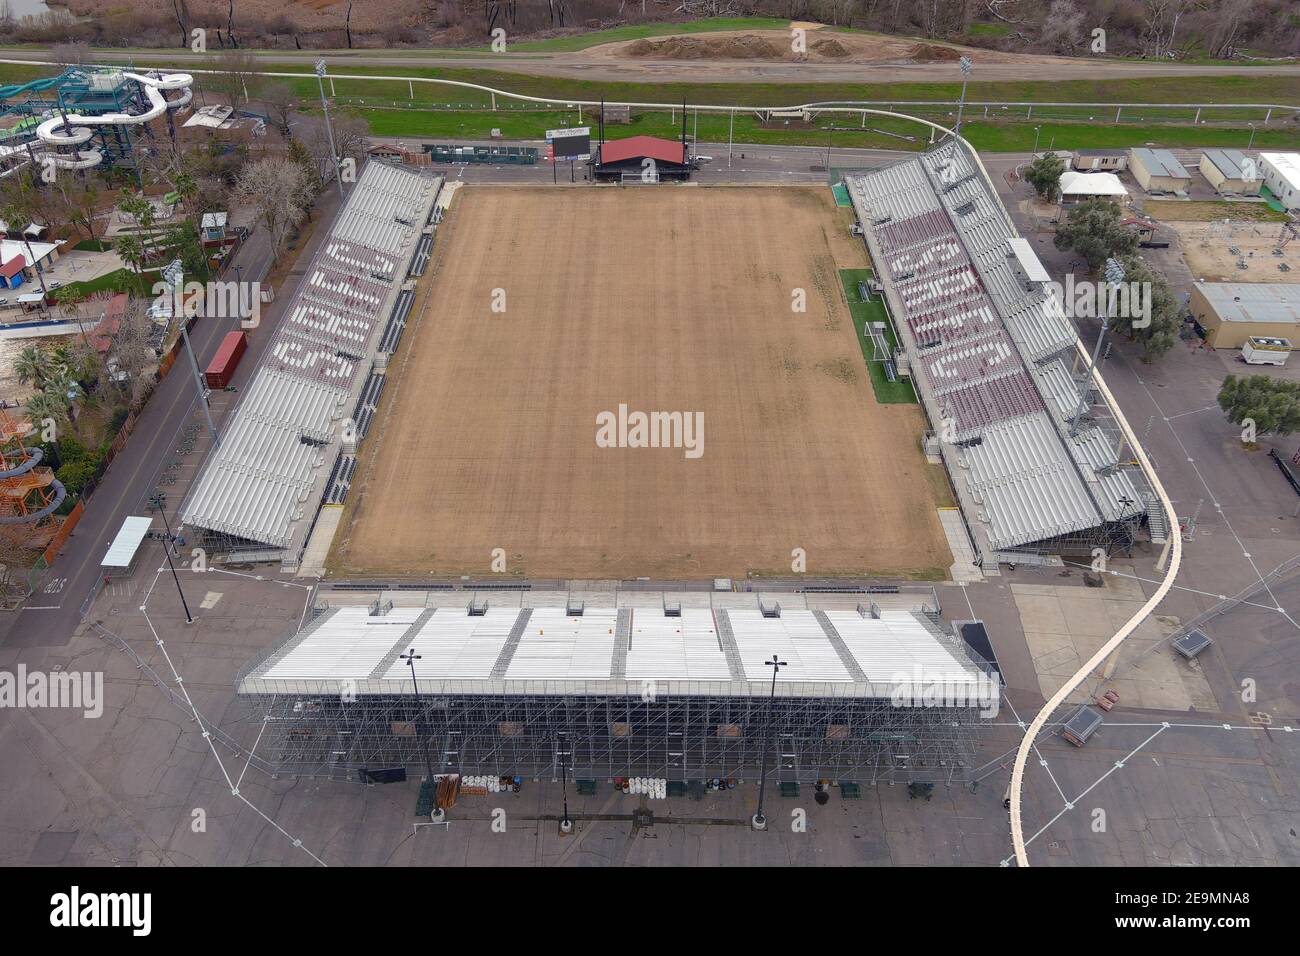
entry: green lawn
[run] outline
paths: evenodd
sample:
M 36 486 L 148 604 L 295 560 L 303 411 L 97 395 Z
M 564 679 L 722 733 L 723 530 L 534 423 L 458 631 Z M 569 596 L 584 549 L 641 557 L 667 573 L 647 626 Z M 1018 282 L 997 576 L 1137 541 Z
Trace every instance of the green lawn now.
M 872 361 L 873 346 L 865 331 L 868 322 L 884 321 L 885 325 L 884 335 L 892 352 L 897 346 L 897 339 L 889 316 L 883 302 L 878 298 L 871 298 L 864 302 L 859 296 L 857 286 L 859 282 L 869 282 L 874 274 L 870 268 L 839 270 L 843 292 L 854 322 L 860 347 L 867 365 L 876 399 L 881 404 L 916 403 L 917 397 L 909 379 L 898 377 L 895 382 L 889 382 L 885 373 L 883 361 Z
M 1039 147 L 1063 149 L 1123 147 L 1153 143 L 1163 146 L 1245 147 L 1252 133 L 1248 127 L 1148 125 L 992 121 L 972 120 L 963 123 L 963 134 L 980 150 L 992 152 L 1028 152 L 1034 148 L 1037 125 Z M 447 140 L 485 138 L 497 127 L 506 139 L 543 139 L 546 129 L 579 124 L 579 111 L 378 109 L 354 110 L 368 121 L 373 135 L 391 137 L 420 137 Z M 829 134 L 833 148 L 921 149 L 928 144 L 928 129 L 911 121 L 867 115 L 867 130 L 853 128 L 862 121 L 846 115 L 832 121 L 843 126 Z M 828 133 L 825 128 L 765 127 L 751 114 L 736 114 L 733 134 L 735 143 L 827 146 Z M 675 139 L 680 133 L 680 113 L 650 112 L 637 115 L 629 125 L 606 125 L 606 137 L 614 139 L 643 134 Z M 700 142 L 725 143 L 729 135 L 726 115 L 701 113 L 697 123 Z M 1255 146 L 1300 150 L 1300 130 L 1256 130 Z M 596 121 L 590 108 L 581 112 L 581 122 L 590 125 Z M 697 128 L 694 113 L 688 114 L 688 133 L 693 135 Z
M 120 292 L 126 291 L 138 296 L 147 297 L 152 296 L 152 286 L 156 277 L 150 274 L 138 275 L 132 271 L 124 268 L 103 275 L 94 279 L 82 282 L 68 282 L 60 289 L 74 290 L 77 298 L 85 298 L 97 292 L 106 291 Z

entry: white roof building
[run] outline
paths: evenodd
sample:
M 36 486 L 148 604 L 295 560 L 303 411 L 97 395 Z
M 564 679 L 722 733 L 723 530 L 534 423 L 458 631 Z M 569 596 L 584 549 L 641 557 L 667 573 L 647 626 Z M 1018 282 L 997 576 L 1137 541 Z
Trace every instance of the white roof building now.
M 1259 154 L 1264 181 L 1270 192 L 1289 210 L 1300 209 L 1300 153 L 1282 153 L 1268 152 Z
M 784 609 L 779 617 L 765 617 L 758 609 L 684 608 L 680 617 L 668 617 L 659 609 L 589 608 L 578 617 L 561 607 L 501 608 L 470 616 L 463 608 L 398 607 L 376 615 L 369 605 L 347 605 L 327 610 L 240 680 L 240 694 L 327 694 L 346 688 L 359 695 L 404 695 L 413 693 L 410 665 L 398 656 L 416 647 L 415 675 L 422 694 L 640 694 L 646 681 L 656 684 L 656 693 L 767 696 L 773 675 L 766 663 L 774 652 L 786 663 L 777 676 L 777 696 L 840 696 L 886 698 L 944 688 L 960 701 L 997 693 L 996 683 L 968 656 L 960 640 L 938 633 L 919 611 L 884 610 L 875 618 L 853 611 Z
M 1104 172 L 1085 173 L 1067 170 L 1060 176 L 1060 189 L 1064 200 L 1079 200 L 1094 197 L 1107 197 L 1126 198 L 1128 194 L 1120 179 L 1114 173 Z

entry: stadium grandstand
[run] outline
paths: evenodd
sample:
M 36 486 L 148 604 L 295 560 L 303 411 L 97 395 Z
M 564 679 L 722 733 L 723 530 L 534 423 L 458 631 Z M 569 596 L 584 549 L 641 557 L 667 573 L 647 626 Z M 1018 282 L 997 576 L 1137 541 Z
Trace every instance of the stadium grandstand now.
M 236 689 L 265 723 L 260 750 L 282 773 L 348 779 L 394 768 L 423 769 L 426 742 L 435 774 L 558 776 L 557 747 L 562 739 L 576 778 L 643 776 L 686 782 L 757 776 L 766 740 L 776 780 L 783 782 L 962 782 L 971 768 L 974 723 L 996 714 L 1002 684 L 994 668 L 940 623 L 938 611 L 904 595 L 872 596 L 784 594 L 769 604 L 758 594 L 688 595 L 685 608 L 661 593 L 624 592 L 612 607 L 578 607 L 562 592 L 515 595 L 492 595 L 493 607 L 459 591 L 391 592 L 396 599 L 318 607 L 298 632 L 245 669 Z M 772 654 L 784 663 L 772 688 Z
M 325 240 L 321 244 L 230 421 L 224 426 L 220 445 L 211 451 L 181 511 L 185 527 L 199 530 L 200 542 L 214 554 L 238 555 L 249 560 L 279 560 L 287 570 L 295 569 L 323 499 L 342 502 L 355 464 L 356 445 L 365 434 L 382 390 L 387 355 L 396 349 L 414 298 L 413 272 L 424 269 L 434 227 L 430 220 L 443 179 L 374 160 L 367 163 Z
M 880 170 L 845 176 L 849 192 L 899 336 L 900 347 L 932 425 L 944 440 L 939 444 L 983 566 L 996 571 L 996 561 L 1029 560 L 1027 554 L 1090 554 L 1093 548 L 1127 551 L 1147 519 L 1153 541 L 1162 541 L 1167 530 L 1158 502 L 1128 451 L 1107 407 L 1096 399 L 1087 361 L 1080 358 L 1077 333 L 1048 285 L 1048 275 L 1027 241 L 1019 237 L 981 167 L 962 142 L 949 140 L 917 157 Z

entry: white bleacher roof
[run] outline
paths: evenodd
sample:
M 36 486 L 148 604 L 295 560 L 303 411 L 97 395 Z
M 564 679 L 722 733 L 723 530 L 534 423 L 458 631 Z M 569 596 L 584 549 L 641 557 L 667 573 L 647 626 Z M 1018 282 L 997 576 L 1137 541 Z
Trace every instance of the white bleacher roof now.
M 395 608 L 373 616 L 369 604 L 330 608 L 247 674 L 238 687 L 242 694 L 324 694 L 346 690 L 359 694 L 413 694 L 411 666 L 398 655 L 415 650 L 415 676 L 422 694 L 553 693 L 640 694 L 646 682 L 654 682 L 659 692 L 744 696 L 768 694 L 773 672 L 766 662 L 776 653 L 785 664 L 777 676 L 779 696 L 888 696 L 936 685 L 976 692 L 989 690 L 986 675 L 970 660 L 959 640 L 939 633 L 920 613 L 885 609 L 877 619 L 853 611 L 784 609 L 779 617 L 765 617 L 758 609 L 686 608 L 679 617 L 667 617 L 660 609 L 590 608 L 577 617 L 561 607 L 491 609 L 474 616 L 462 608 Z
M 443 180 L 382 163 L 368 163 L 348 197 L 347 202 L 312 261 L 222 437 L 221 446 L 210 454 L 181 511 L 184 523 L 285 550 L 301 545 L 338 450 L 341 422 L 352 413 L 414 249 Z
M 973 527 L 981 527 L 993 549 L 1016 547 L 1144 513 L 1143 480 L 1115 458 L 1112 442 L 1088 422 L 1073 436 L 1069 428 L 1080 399 L 1068 366 L 1077 353 L 1078 337 L 1031 245 L 1017 234 L 991 185 L 964 148 L 949 140 L 925 153 L 883 170 L 846 176 L 846 183 L 889 300 L 901 342 L 911 355 L 912 376 L 933 420 L 952 420 L 960 447 L 944 447 L 962 504 Z

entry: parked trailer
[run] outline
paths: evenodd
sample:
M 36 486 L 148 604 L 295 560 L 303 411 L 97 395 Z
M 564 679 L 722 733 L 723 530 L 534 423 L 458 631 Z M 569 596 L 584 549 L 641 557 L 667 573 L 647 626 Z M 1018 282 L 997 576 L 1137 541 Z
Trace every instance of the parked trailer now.
M 1291 343 L 1287 339 L 1267 337 L 1253 337 L 1248 337 L 1241 350 L 1242 357 L 1247 364 L 1256 365 L 1270 365 L 1281 366 L 1285 365 L 1292 349 Z
M 239 362 L 247 347 L 247 337 L 244 331 L 232 331 L 224 337 L 216 354 L 204 374 L 205 381 L 209 388 L 224 388 L 228 385 Z

